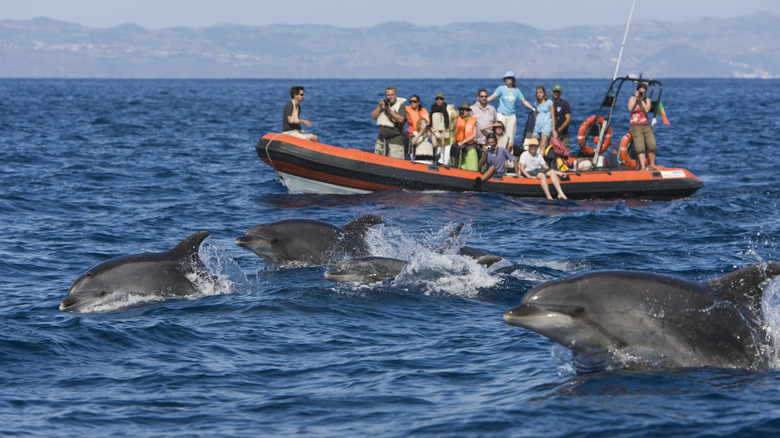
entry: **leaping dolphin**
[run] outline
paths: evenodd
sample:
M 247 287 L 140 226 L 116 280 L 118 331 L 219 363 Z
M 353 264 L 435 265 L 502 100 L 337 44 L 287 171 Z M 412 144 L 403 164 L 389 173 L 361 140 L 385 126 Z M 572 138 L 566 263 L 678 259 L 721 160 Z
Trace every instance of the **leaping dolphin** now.
M 650 273 L 615 271 L 580 274 L 542 284 L 527 293 L 519 306 L 504 313 L 504 322 L 534 331 L 572 350 L 577 356 L 596 357 L 627 368 L 699 367 L 706 366 L 728 368 L 762 368 L 768 366 L 766 350 L 770 345 L 761 304 L 764 289 L 770 280 L 780 275 L 780 263 L 766 263 L 747 267 L 702 284 Z
M 207 272 L 198 255 L 199 246 L 210 233 L 206 231 L 199 231 L 187 237 L 169 251 L 160 253 L 146 253 L 123 256 L 109 260 L 94 267 L 76 279 L 69 289 L 66 297 L 59 306 L 60 311 L 80 311 L 86 307 L 115 292 L 143 295 L 167 295 L 184 296 L 198 293 L 186 275 L 191 273 L 202 274 Z
M 480 264 L 488 267 L 502 259 L 502 257 L 492 254 L 480 249 L 467 246 L 460 246 L 457 254 L 470 257 L 474 259 Z M 449 234 L 443 245 L 439 250 L 439 252 L 444 253 L 449 248 L 458 245 L 457 239 L 464 226 L 464 223 L 458 223 Z
M 268 224 L 261 224 L 251 228 L 244 235 L 236 240 L 236 245 L 248 249 L 262 258 L 268 266 L 276 267 L 291 264 L 317 266 L 332 264 L 348 257 L 359 257 L 368 255 L 368 248 L 364 238 L 366 231 L 370 227 L 384 222 L 383 218 L 370 214 L 361 216 L 341 227 L 317 220 L 299 219 L 291 219 Z
M 374 283 L 397 276 L 409 262 L 393 258 L 369 256 L 350 259 L 339 262 L 335 267 L 325 272 L 325 278 L 334 282 L 359 282 Z M 466 246 L 461 246 L 457 254 L 473 258 L 477 263 L 489 267 L 503 258 L 482 250 Z M 453 229 L 438 252 L 442 253 L 458 244 L 456 240 L 465 224 L 459 223 Z

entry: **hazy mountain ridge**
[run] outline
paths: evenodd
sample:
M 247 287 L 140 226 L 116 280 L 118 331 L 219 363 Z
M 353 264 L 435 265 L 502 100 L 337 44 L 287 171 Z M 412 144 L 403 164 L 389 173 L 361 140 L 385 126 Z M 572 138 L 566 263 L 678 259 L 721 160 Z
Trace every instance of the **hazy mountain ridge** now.
M 0 21 L 0 77 L 119 78 L 360 78 L 495 77 L 510 68 L 523 77 L 596 78 L 612 77 L 624 31 L 624 26 L 578 26 L 549 31 L 517 23 L 459 23 L 443 26 L 418 26 L 407 23 L 388 23 L 366 28 L 339 28 L 321 25 L 270 25 L 266 26 L 222 25 L 194 28 L 184 27 L 150 30 L 131 24 L 107 28 L 93 28 L 42 18 L 23 21 Z M 619 73 L 640 73 L 655 77 L 745 77 L 780 78 L 780 16 L 768 12 L 732 19 L 701 19 L 684 22 L 637 21 L 632 22 Z

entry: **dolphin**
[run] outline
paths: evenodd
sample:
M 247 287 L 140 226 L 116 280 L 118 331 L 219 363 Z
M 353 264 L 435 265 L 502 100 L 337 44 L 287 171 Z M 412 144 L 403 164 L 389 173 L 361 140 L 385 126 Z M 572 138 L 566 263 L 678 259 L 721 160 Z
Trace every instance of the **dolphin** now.
M 115 258 L 97 265 L 76 279 L 69 289 L 66 297 L 59 306 L 60 311 L 80 311 L 89 305 L 98 302 L 103 298 L 115 292 L 123 292 L 140 295 L 167 295 L 184 296 L 198 293 L 186 274 L 207 272 L 198 255 L 199 246 L 210 233 L 206 231 L 199 231 L 187 237 L 169 251 L 160 253 L 148 253 L 129 255 Z
M 476 260 L 478 264 L 488 267 L 502 259 L 502 257 L 486 252 L 486 251 L 468 246 L 461 246 L 458 250 L 458 254 L 461 255 L 470 257 Z M 460 235 L 461 230 L 464 226 L 464 223 L 458 223 L 449 234 L 441 248 L 439 250 L 440 253 L 444 253 L 447 249 L 458 245 L 457 239 Z
M 573 351 L 577 359 L 591 359 L 628 368 L 647 368 L 708 367 L 753 369 L 769 367 L 766 351 L 771 345 L 761 305 L 764 289 L 770 280 L 780 275 L 780 263 L 771 262 L 749 266 L 705 283 L 698 283 L 650 273 L 623 271 L 609 271 L 580 274 L 545 283 L 529 291 L 523 298 L 520 305 L 504 313 L 504 322 L 534 331 Z
M 325 278 L 334 282 L 363 282 L 370 283 L 377 282 L 394 277 L 400 273 L 408 262 L 393 258 L 369 256 L 350 259 L 340 262 L 332 269 L 325 271 Z M 482 250 L 466 246 L 461 246 L 458 251 L 459 255 L 467 256 L 473 258 L 477 263 L 488 267 L 502 259 L 502 257 L 494 255 Z M 438 252 L 443 253 L 448 249 L 457 245 L 456 239 L 463 227 L 464 223 L 458 223 L 450 233 Z
M 400 273 L 408 263 L 405 261 L 391 258 L 370 256 L 351 259 L 340 262 L 333 268 L 325 272 L 325 278 L 334 282 L 363 282 L 370 283 L 377 282 L 394 277 Z
M 262 258 L 267 265 L 274 267 L 289 265 L 319 266 L 331 264 L 347 257 L 358 257 L 368 255 L 368 248 L 364 238 L 366 232 L 369 227 L 385 222 L 382 218 L 376 215 L 368 214 L 359 217 L 341 227 L 317 220 L 299 219 L 284 220 L 273 223 L 254 226 L 236 240 L 236 245 L 248 249 Z
M 501 258 L 503 257 L 489 253 L 483 250 L 467 246 L 464 246 L 459 249 L 459 255 L 467 256 L 473 258 L 479 264 L 489 267 L 493 264 L 503 259 Z

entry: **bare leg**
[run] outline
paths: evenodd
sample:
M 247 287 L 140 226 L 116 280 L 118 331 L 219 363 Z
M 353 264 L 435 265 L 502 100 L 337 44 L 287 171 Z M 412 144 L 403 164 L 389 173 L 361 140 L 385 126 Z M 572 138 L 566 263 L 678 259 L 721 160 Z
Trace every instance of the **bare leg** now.
M 481 177 L 482 181 L 484 181 L 488 180 L 492 177 L 495 172 L 495 166 L 493 166 L 491 165 Z
M 655 164 L 655 157 L 656 153 L 654 151 L 652 152 L 648 152 L 647 155 L 649 163 L 649 168 L 652 170 L 656 170 L 657 168 Z
M 554 172 L 556 171 L 550 171 L 550 178 L 558 194 L 558 199 L 567 199 L 561 187 L 559 179 L 557 173 Z
M 544 152 L 547 146 L 549 141 L 549 137 L 545 136 L 541 136 L 539 144 L 539 150 L 542 155 L 544 155 Z
M 540 172 L 536 177 L 540 180 L 540 184 L 544 193 L 546 197 L 546 198 L 551 200 L 553 199 L 550 193 L 549 188 L 547 181 L 547 176 L 543 173 Z
M 644 153 L 642 153 L 638 155 L 640 167 L 640 170 L 644 171 L 645 170 L 646 170 L 647 165 L 647 161 L 646 154 Z

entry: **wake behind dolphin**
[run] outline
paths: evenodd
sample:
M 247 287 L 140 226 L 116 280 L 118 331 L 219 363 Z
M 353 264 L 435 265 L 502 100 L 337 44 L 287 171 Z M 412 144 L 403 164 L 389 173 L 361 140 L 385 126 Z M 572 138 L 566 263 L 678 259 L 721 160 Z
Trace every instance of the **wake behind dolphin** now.
M 208 272 L 198 256 L 199 246 L 210 233 L 206 231 L 199 231 L 187 237 L 169 251 L 160 253 L 147 253 L 124 256 L 109 260 L 94 267 L 76 279 L 68 291 L 67 296 L 58 307 L 62 311 L 82 311 L 117 292 L 122 292 L 135 295 L 184 296 L 198 294 L 197 290 L 189 279 L 187 275 L 203 275 Z
M 772 347 L 761 305 L 764 289 L 770 280 L 780 275 L 780 263 L 767 263 L 747 267 L 702 284 L 649 273 L 618 271 L 599 272 L 576 275 L 542 284 L 525 295 L 520 306 L 507 311 L 504 315 L 505 322 L 534 331 L 570 349 L 578 356 L 597 358 L 629 368 L 701 367 L 706 366 L 728 368 L 764 368 L 769 366 L 769 352 Z

